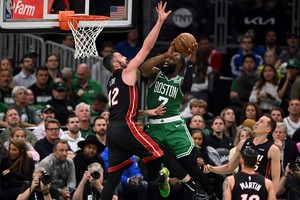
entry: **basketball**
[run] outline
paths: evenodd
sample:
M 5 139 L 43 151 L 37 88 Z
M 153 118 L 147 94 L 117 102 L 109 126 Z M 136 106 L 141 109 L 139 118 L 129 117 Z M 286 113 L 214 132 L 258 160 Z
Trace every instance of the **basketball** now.
M 188 33 L 180 33 L 176 38 L 175 43 L 175 47 L 176 51 L 183 55 L 186 55 L 190 53 L 189 47 L 192 51 L 194 47 L 193 44 L 197 42 L 195 38 L 192 34 Z

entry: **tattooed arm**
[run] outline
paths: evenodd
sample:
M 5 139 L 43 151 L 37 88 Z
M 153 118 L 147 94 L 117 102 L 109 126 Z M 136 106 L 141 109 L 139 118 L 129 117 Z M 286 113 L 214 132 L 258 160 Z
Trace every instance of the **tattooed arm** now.
M 222 199 L 225 200 L 231 200 L 232 198 L 232 191 L 234 183 L 234 177 L 232 176 L 230 176 L 226 178 L 223 183 L 223 195 Z

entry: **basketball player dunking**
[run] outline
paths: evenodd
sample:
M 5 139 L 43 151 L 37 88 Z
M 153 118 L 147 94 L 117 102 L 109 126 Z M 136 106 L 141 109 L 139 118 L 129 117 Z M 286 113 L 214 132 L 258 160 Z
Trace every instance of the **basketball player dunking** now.
M 275 191 L 277 190 L 279 182 L 280 176 L 280 152 L 278 148 L 271 142 L 267 138 L 268 134 L 270 134 L 275 130 L 276 126 L 276 122 L 270 114 L 264 114 L 256 123 L 253 128 L 253 132 L 255 133 L 255 138 L 251 139 L 243 140 L 237 145 L 236 151 L 232 158 L 227 164 L 220 166 L 213 166 L 207 165 L 206 172 L 212 172 L 222 174 L 226 174 L 233 173 L 235 168 L 239 165 L 239 160 L 241 156 L 241 152 L 246 148 L 251 147 L 255 149 L 258 153 L 257 160 L 254 170 L 267 178 L 269 178 L 271 171 L 271 176 L 270 178 L 274 184 Z

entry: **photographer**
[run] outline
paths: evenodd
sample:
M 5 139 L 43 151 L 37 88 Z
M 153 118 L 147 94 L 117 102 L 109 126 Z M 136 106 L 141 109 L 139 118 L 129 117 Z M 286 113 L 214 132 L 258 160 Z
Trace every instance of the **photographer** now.
M 39 163 L 39 167 L 44 167 L 49 175 L 50 175 L 51 183 L 52 187 L 53 187 L 57 188 L 59 192 L 62 199 L 69 200 L 71 199 L 74 188 L 76 188 L 75 169 L 74 163 L 73 160 L 67 157 L 69 148 L 67 141 L 63 140 L 56 140 L 53 145 L 53 153 L 52 153 L 46 157 Z M 58 127 L 53 127 L 52 124 L 50 128 L 54 130 L 54 129 L 58 130 Z M 49 124 L 48 127 L 49 129 Z
M 282 176 L 280 180 L 278 189 L 277 194 L 277 196 L 284 194 L 286 191 L 286 200 L 299 199 L 300 195 L 300 156 L 298 157 L 297 157 L 294 163 L 289 163 L 286 168 L 284 175 Z
M 39 168 L 36 168 L 33 174 L 33 179 L 31 183 L 25 183 L 21 188 L 19 196 L 18 195 L 17 200 L 46 200 L 59 199 L 59 195 L 58 191 L 51 187 L 50 178 L 45 172 L 45 168 L 41 167 L 37 167 Z
M 103 144 L 98 141 L 97 137 L 93 135 L 89 135 L 85 140 L 78 142 L 78 146 L 81 150 L 76 151 L 76 155 L 73 160 L 74 161 L 76 178 L 77 187 L 81 180 L 86 170 L 90 164 L 95 163 L 99 163 L 104 169 L 104 161 L 97 155 L 101 152 L 102 152 L 105 147 Z M 105 179 L 105 174 L 104 177 Z
M 79 184 L 73 196 L 73 200 L 99 199 L 100 199 L 102 190 L 103 190 L 103 169 L 99 163 L 92 163 L 92 164 L 88 166 L 88 170 L 84 172 L 82 179 Z

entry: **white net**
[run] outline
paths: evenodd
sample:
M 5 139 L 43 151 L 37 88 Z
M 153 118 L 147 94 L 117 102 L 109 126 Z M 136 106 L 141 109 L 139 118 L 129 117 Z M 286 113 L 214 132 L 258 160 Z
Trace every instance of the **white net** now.
M 104 27 L 108 22 L 108 20 L 94 20 L 82 19 L 78 21 L 77 19 L 71 19 L 67 22 L 71 30 L 74 37 L 75 45 L 75 56 L 74 54 L 75 59 L 88 57 L 86 58 L 88 58 L 92 56 L 98 56 L 98 54 L 96 46 L 96 41 L 97 37 L 103 29 Z

